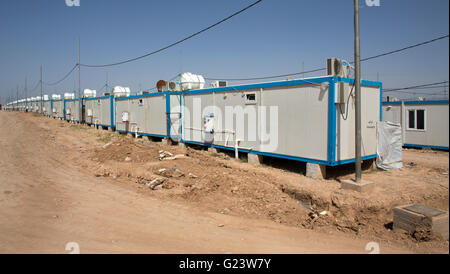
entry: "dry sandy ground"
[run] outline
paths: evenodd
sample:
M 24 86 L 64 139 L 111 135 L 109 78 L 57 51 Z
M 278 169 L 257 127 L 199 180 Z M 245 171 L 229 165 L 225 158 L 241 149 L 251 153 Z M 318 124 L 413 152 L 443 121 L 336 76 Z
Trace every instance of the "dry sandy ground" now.
M 404 153 L 405 163 L 415 162 L 403 169 L 389 172 L 369 171 L 364 174 L 365 178 L 378 182 L 374 193 L 364 194 L 340 190 L 338 180 L 311 180 L 298 173 L 269 166 L 254 166 L 230 159 L 224 154 L 164 145 L 146 140 L 136 139 L 31 114 L 0 111 L 0 253 L 69 253 L 64 248 L 69 241 L 79 243 L 81 253 L 367 253 L 364 246 L 371 241 L 379 242 L 381 253 L 448 253 L 448 241 L 433 239 L 425 242 L 415 239 L 409 235 L 389 229 L 393 206 L 418 202 L 448 211 L 448 153 L 442 152 L 409 150 Z M 160 150 L 187 156 L 174 160 L 160 160 Z M 146 184 L 158 178 L 165 181 L 152 191 Z M 316 212 L 328 211 L 316 218 Z

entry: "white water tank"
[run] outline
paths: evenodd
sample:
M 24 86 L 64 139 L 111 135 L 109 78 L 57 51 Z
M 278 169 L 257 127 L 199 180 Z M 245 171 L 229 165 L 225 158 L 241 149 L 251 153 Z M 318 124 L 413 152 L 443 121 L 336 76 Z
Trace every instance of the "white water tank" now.
M 181 74 L 180 80 L 181 88 L 182 90 L 186 90 L 203 89 L 205 84 L 205 80 L 203 76 L 190 73 L 191 72 L 188 72 Z
M 113 93 L 114 97 L 127 97 L 131 95 L 131 91 L 129 87 L 114 86 Z
M 83 93 L 85 98 L 91 98 L 96 97 L 96 90 L 86 89 L 85 88 Z
M 43 100 L 47 101 L 48 99 L 49 101 L 49 96 L 47 95 L 43 95 Z
M 52 98 L 53 100 L 57 100 L 61 99 L 61 96 L 56 94 L 52 94 Z
M 64 99 L 75 99 L 75 94 L 73 93 L 64 93 Z

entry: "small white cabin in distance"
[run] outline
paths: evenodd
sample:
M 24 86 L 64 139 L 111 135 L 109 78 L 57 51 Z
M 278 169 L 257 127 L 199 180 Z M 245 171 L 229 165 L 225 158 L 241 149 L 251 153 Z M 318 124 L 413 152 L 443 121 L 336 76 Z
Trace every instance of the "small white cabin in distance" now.
M 403 142 L 404 147 L 432 148 L 434 149 L 449 150 L 449 100 L 413 100 L 409 101 L 404 101 L 382 102 L 383 121 L 388 121 L 401 124 L 402 128 Z

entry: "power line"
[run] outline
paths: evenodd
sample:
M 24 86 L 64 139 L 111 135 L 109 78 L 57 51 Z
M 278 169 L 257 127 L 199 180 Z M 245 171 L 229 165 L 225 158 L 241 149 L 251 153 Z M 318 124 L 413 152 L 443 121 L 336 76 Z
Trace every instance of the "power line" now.
M 237 81 L 258 80 L 263 79 L 267 79 L 283 77 L 299 75 L 305 73 L 317 72 L 318 71 L 326 70 L 326 68 L 320 68 L 316 69 L 302 72 L 298 72 L 280 75 L 268 76 L 263 77 L 241 78 L 211 78 L 209 77 L 204 79 L 211 80 L 216 80 Z M 424 45 L 443 39 L 450 37 L 448 36 L 450 35 L 446 35 L 439 37 L 419 43 L 399 49 L 380 54 L 364 58 L 363 58 L 359 61 L 365 61 L 373 59 L 392 54 Z
M 52 83 L 48 83 L 42 82 L 46 85 L 49 86 L 53 86 L 58 84 L 65 80 L 78 66 L 78 64 L 75 64 L 74 66 L 64 77 L 57 81 Z
M 100 89 L 96 89 L 100 92 L 104 89 L 103 88 L 107 87 L 107 84 L 104 84 Z
M 135 61 L 149 56 L 158 53 L 174 46 L 194 37 L 220 24 L 245 11 L 258 4 L 263 0 L 259 0 L 242 9 L 223 19 L 197 32 L 187 37 L 177 41 L 169 45 L 149 53 L 138 57 L 133 58 L 123 61 L 109 64 L 97 65 L 81 64 L 81 66 L 88 67 L 106 67 L 124 64 L 126 63 Z
M 400 88 L 384 89 L 383 92 L 389 92 L 405 90 L 411 89 L 428 88 L 435 88 L 432 86 L 439 85 L 449 83 L 449 81 L 442 81 L 444 82 L 439 82 L 427 84 L 425 84 L 413 86 L 408 87 Z
M 426 89 L 443 88 L 447 88 L 450 86 L 446 85 L 439 85 L 435 86 L 420 87 L 414 88 L 408 88 L 409 90 Z M 397 88 L 395 89 L 384 89 L 383 92 L 389 92 L 394 91 L 394 92 L 398 90 L 402 90 L 404 88 Z
M 286 74 L 271 76 L 260 77 L 246 78 L 213 78 L 205 77 L 206 80 L 215 80 L 234 81 L 241 81 L 254 80 L 267 79 L 283 77 L 298 75 L 308 73 L 316 72 L 324 70 L 326 70 L 326 68 L 317 68 L 319 69 L 314 69 L 312 70 L 299 72 Z
M 33 86 L 35 87 L 31 89 L 31 92 L 33 92 L 39 87 L 40 81 L 41 80 L 38 80 L 35 86 Z
M 417 95 L 415 94 L 422 95 L 445 95 L 446 91 L 443 91 L 438 93 L 434 93 L 418 92 L 401 92 L 399 93 L 406 94 L 410 94 Z
M 429 40 L 419 43 L 409 46 L 396 50 L 395 50 L 377 55 L 361 59 L 361 61 L 365 61 L 376 58 L 392 54 L 406 50 L 413 48 L 431 43 L 439 40 L 444 39 L 449 37 L 449 35 L 445 35 L 434 39 Z

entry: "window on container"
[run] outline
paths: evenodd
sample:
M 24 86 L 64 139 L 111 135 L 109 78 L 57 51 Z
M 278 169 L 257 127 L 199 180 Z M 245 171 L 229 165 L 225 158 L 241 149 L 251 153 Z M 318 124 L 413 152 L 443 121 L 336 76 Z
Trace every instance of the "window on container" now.
M 409 131 L 410 130 L 425 130 L 426 126 L 426 120 L 425 122 L 426 117 L 425 110 L 421 109 L 415 109 L 413 110 L 408 110 L 408 119 L 407 123 Z
M 417 123 L 416 128 L 420 130 L 424 130 L 425 128 L 425 110 L 417 110 L 416 113 L 416 119 Z
M 411 129 L 415 129 L 415 110 L 409 110 L 408 113 L 408 128 Z
M 248 93 L 246 94 L 245 95 L 245 104 L 256 104 L 256 93 Z

